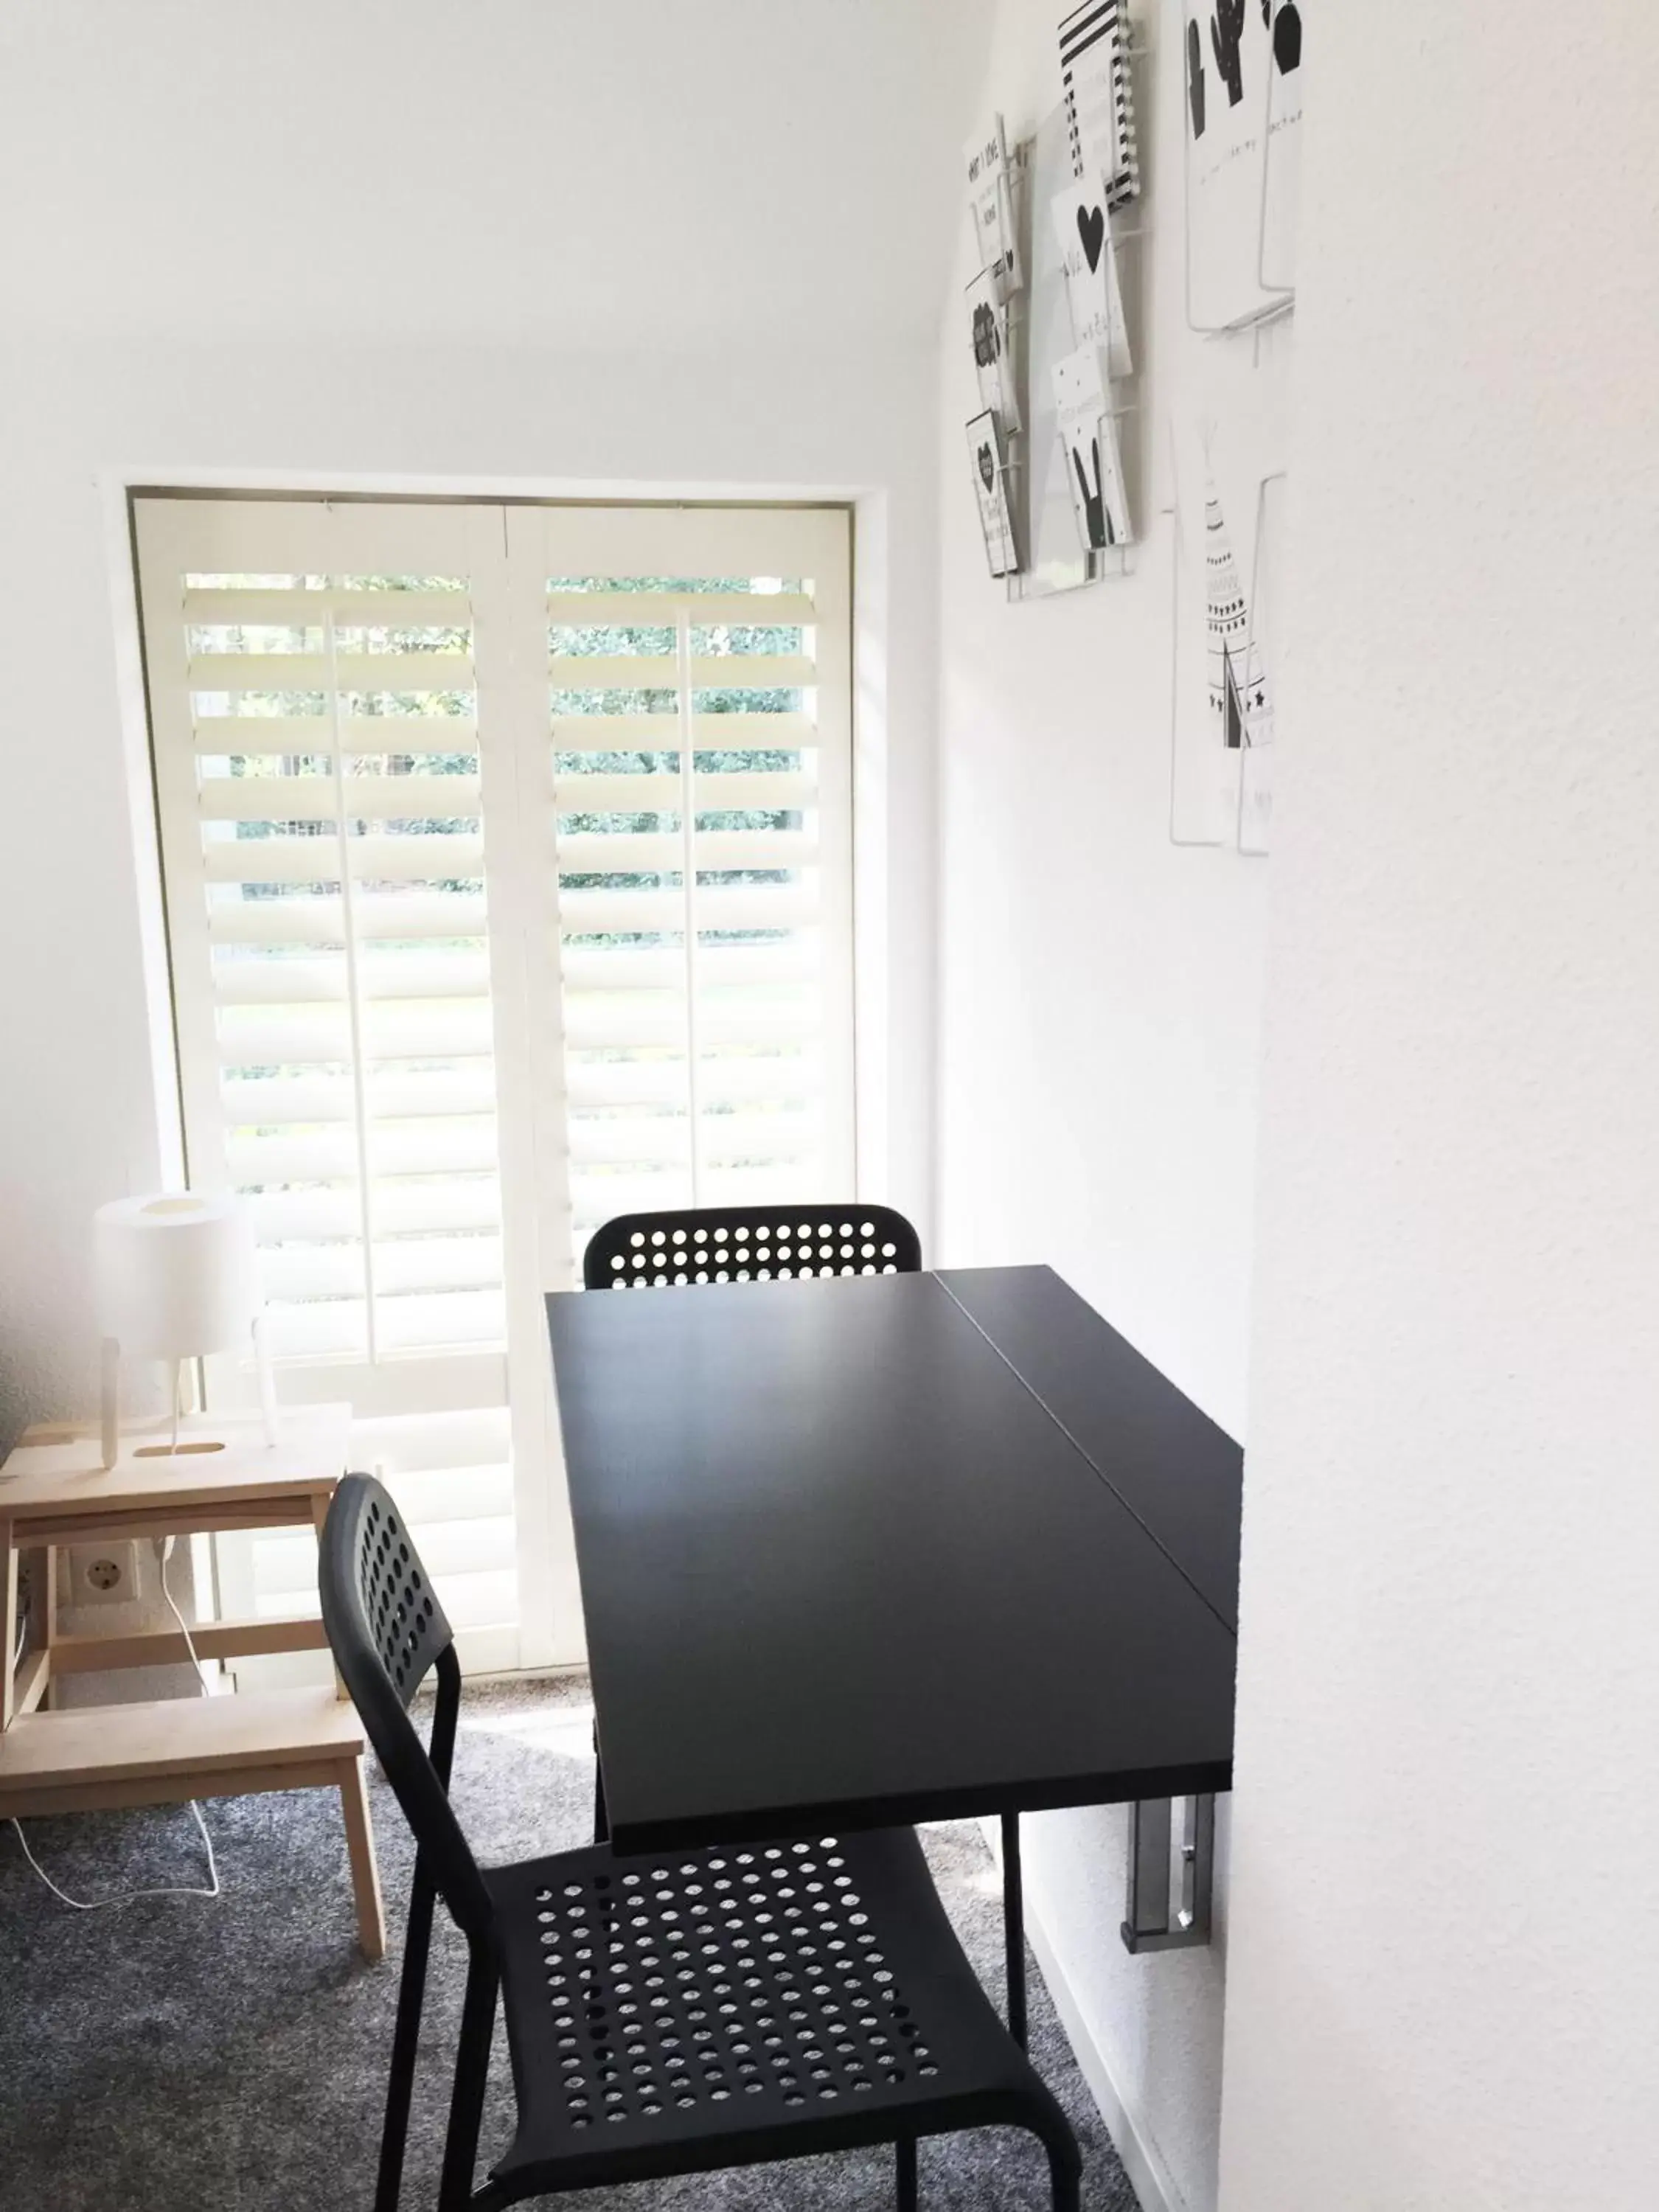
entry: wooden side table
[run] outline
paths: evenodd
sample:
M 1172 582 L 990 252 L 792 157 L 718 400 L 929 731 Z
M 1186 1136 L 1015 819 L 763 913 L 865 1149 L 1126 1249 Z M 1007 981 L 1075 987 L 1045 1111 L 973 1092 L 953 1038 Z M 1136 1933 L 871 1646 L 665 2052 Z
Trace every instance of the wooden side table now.
M 117 1466 L 103 1470 L 98 1425 L 41 1425 L 27 1431 L 0 1471 L 0 1820 L 310 1787 L 339 1789 L 362 1951 L 373 1960 L 385 1953 L 384 1920 L 364 1778 L 362 1729 L 343 1692 L 330 1686 L 40 1711 L 52 1682 L 70 1674 L 187 1661 L 189 1647 L 176 1626 L 118 1636 L 64 1636 L 57 1625 L 56 1548 L 140 1538 L 293 1526 L 322 1528 L 334 1487 L 347 1462 L 350 1408 L 331 1406 L 285 1411 L 276 1446 L 267 1446 L 258 1423 L 192 1416 L 181 1425 L 179 1452 L 169 1452 L 170 1425 L 125 1432 Z M 319 1619 L 219 1620 L 193 1627 L 191 1637 L 203 1661 L 326 1647 Z M 17 1666 L 19 1555 L 36 1551 L 27 1644 Z

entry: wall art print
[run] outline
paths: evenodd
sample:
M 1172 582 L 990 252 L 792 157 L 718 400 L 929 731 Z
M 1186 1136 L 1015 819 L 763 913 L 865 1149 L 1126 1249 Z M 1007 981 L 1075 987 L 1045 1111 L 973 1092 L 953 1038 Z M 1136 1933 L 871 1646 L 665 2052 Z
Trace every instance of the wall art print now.
M 1242 323 L 1273 305 L 1292 282 L 1302 98 L 1302 33 L 1306 0 L 1183 0 L 1187 265 L 1189 316 L 1197 326 L 1210 330 Z
M 1134 373 L 1104 188 L 1091 180 L 1075 181 L 1051 200 L 1051 217 L 1060 254 L 1075 344 L 1093 344 L 1103 351 L 1109 378 L 1124 379 Z
M 966 289 L 964 307 L 969 343 L 975 368 L 981 407 L 995 410 L 1005 434 L 1019 427 L 1017 381 L 1009 349 L 1008 310 L 996 299 L 994 282 L 989 270 L 981 270 Z
M 998 305 L 1004 303 L 1022 282 L 1011 193 L 1002 116 L 994 113 L 969 143 L 964 153 L 969 207 L 974 229 L 975 266 L 990 276 Z
M 988 409 L 968 421 L 966 435 L 980 520 L 991 577 L 999 578 L 1015 573 L 1019 565 L 1006 488 L 1006 453 L 1000 427 L 994 412 Z
M 1109 208 L 1121 207 L 1139 195 L 1140 179 L 1128 46 L 1130 27 L 1127 0 L 1086 0 L 1061 18 L 1058 37 L 1072 172 L 1078 179 L 1103 179 Z
M 1056 362 L 1053 372 L 1058 434 L 1065 456 L 1067 478 L 1080 545 L 1091 551 L 1119 547 L 1129 542 L 1130 527 L 1114 418 L 1108 410 L 1098 349 L 1090 344 Z

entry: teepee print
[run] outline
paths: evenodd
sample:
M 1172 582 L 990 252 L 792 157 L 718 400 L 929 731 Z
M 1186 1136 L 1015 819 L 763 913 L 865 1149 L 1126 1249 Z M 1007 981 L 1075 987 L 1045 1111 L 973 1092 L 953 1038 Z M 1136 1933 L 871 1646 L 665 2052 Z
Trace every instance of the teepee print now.
M 1227 749 L 1255 746 L 1272 741 L 1272 714 L 1267 682 L 1229 534 L 1212 480 L 1206 479 L 1206 569 L 1207 651 L 1211 716 Z

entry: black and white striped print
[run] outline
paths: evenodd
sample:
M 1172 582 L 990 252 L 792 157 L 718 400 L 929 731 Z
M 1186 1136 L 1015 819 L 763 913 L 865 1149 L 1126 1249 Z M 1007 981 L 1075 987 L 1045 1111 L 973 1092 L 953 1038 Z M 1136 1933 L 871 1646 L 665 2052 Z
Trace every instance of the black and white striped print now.
M 1109 98 L 1115 159 L 1104 165 L 1103 180 L 1108 209 L 1118 209 L 1139 196 L 1140 181 L 1128 52 L 1129 24 L 1127 0 L 1086 0 L 1061 20 L 1058 34 L 1071 157 L 1074 177 L 1085 179 L 1090 166 L 1085 143 L 1088 130 L 1082 111 L 1103 96 Z

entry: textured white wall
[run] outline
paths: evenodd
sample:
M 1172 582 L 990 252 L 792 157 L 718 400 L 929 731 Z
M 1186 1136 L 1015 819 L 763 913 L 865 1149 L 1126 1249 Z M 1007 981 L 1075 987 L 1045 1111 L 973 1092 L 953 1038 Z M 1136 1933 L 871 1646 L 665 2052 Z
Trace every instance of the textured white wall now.
M 953 291 L 941 375 L 941 957 L 939 1253 L 951 1263 L 1048 1261 L 1234 1435 L 1243 1436 L 1264 901 L 1271 870 L 1224 851 L 1177 850 L 1168 842 L 1171 525 L 1165 427 L 1172 385 L 1191 366 L 1181 298 L 1179 40 L 1152 7 L 1141 25 L 1153 52 L 1139 69 L 1145 180 L 1144 311 L 1133 314 L 1148 410 L 1125 426 L 1135 447 L 1144 544 L 1131 578 L 1012 606 L 987 575 L 962 427 L 978 403 Z M 1215 2203 L 1225 1941 L 1225 1874 L 1217 1939 L 1209 1950 L 1130 1959 L 1121 1948 L 1126 1814 L 1109 1808 L 1047 1815 L 1025 1822 L 1028 1895 L 1072 2000 L 1080 2047 L 1108 2077 L 1121 2148 L 1172 2204 L 1205 2212 Z M 1016 140 L 1030 133 L 1060 100 L 1054 0 L 1000 0 L 982 96 Z M 967 283 L 969 237 L 962 218 L 952 283 Z
M 1659 785 L 1654 602 L 1659 544 L 1659 15 L 1632 0 L 1564 15 L 1553 0 L 1397 0 L 1390 8 L 1322 9 L 1314 38 L 1299 307 L 1295 604 L 1272 927 L 1233 1856 L 1222 2202 L 1227 2212 L 1643 2212 L 1659 2201 Z

